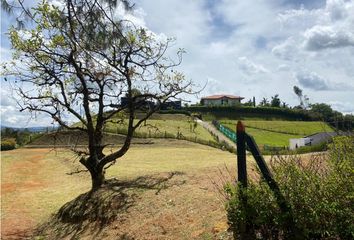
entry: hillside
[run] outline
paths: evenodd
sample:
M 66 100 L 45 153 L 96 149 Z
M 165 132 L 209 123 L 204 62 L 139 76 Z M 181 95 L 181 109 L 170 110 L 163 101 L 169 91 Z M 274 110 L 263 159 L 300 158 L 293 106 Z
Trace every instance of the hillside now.
M 61 131 L 59 132 L 54 132 L 46 134 L 41 135 L 40 137 L 36 138 L 25 146 L 28 148 L 49 147 L 67 147 L 84 146 L 88 146 L 88 140 L 87 136 L 83 133 L 79 131 Z M 110 145 L 118 145 L 122 144 L 125 139 L 125 135 L 106 133 L 103 139 L 104 143 Z M 152 141 L 148 139 L 133 139 L 133 144 L 148 144 Z
M 205 129 L 193 121 L 191 117 L 181 114 L 154 114 L 151 118 L 141 125 L 134 133 L 133 144 L 147 144 L 155 142 L 158 138 L 167 140 L 170 139 L 180 139 L 212 146 L 220 147 L 216 139 Z M 37 138 L 27 145 L 27 147 L 45 147 L 49 146 L 66 147 L 83 146 L 88 144 L 88 140 L 86 135 L 79 131 L 62 131 L 60 132 L 54 132 L 42 135 L 41 137 Z M 107 123 L 105 127 L 104 143 L 111 145 L 121 145 L 125 139 L 125 135 L 127 132 L 127 120 L 123 118 L 123 121 L 119 123 Z M 115 121 L 119 120 L 117 117 Z
M 134 137 L 141 138 L 178 138 L 187 140 L 195 142 L 208 142 L 217 143 L 214 137 L 206 130 L 200 126 L 194 121 L 192 117 L 182 114 L 163 114 L 155 113 L 137 129 L 134 134 Z M 124 116 L 117 116 L 110 122 L 106 123 L 104 130 L 107 133 L 120 134 L 125 135 L 127 132 L 128 119 Z M 135 123 L 139 120 L 141 114 L 137 113 Z
M 246 132 L 247 132 L 254 137 L 256 141 L 260 146 L 264 145 L 277 146 L 289 146 L 289 139 L 294 138 L 299 138 L 313 134 L 319 132 L 331 132 L 334 130 L 329 126 L 322 122 L 315 122 L 293 121 L 282 121 L 278 120 L 274 121 L 257 120 L 244 120 L 243 122 L 246 127 Z M 237 122 L 236 120 L 223 120 L 219 122 L 235 132 L 235 127 Z

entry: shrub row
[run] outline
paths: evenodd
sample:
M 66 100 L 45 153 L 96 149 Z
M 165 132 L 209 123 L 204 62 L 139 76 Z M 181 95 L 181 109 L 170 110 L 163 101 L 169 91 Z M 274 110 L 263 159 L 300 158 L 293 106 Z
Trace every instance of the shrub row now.
M 193 113 L 194 112 L 198 112 L 202 113 L 203 117 L 209 115 L 217 119 L 227 118 L 231 118 L 240 119 L 247 117 L 257 117 L 273 119 L 274 118 L 278 118 L 292 120 L 299 120 L 306 121 L 319 120 L 318 114 L 311 113 L 307 111 L 299 109 L 280 108 L 266 107 L 258 107 L 236 106 L 215 106 L 211 107 L 205 106 L 193 106 L 184 108 L 182 109 Z
M 189 116 L 191 116 L 191 112 L 187 111 L 189 110 L 183 110 L 171 109 L 169 110 L 161 110 L 157 113 L 162 114 L 183 114 Z

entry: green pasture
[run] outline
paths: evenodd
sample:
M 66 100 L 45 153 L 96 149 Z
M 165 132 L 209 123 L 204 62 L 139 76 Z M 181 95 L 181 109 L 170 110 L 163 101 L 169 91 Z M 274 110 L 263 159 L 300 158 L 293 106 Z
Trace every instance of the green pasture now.
M 278 121 L 280 120 L 272 121 L 265 121 L 247 120 L 243 121 L 243 122 L 247 128 L 252 128 L 259 129 L 276 132 L 294 135 L 298 135 L 307 136 L 315 133 L 322 132 L 331 132 L 334 130 L 324 122 L 315 121 L 311 122 L 301 121 Z M 234 129 L 237 121 L 229 120 L 225 120 L 220 122 L 227 124 L 232 125 L 232 129 Z
M 151 118 L 142 123 L 135 131 L 135 136 L 138 137 L 166 138 L 178 138 L 178 136 L 185 139 L 192 139 L 190 140 L 198 139 L 200 140 L 216 142 L 215 138 L 205 129 L 199 125 L 190 117 L 185 115 L 179 114 L 154 114 Z M 105 127 L 105 132 L 124 134 L 127 132 L 128 119 L 122 119 L 122 122 L 116 123 L 107 123 Z M 136 119 L 134 123 L 140 120 Z
M 289 146 L 289 139 L 294 138 L 299 138 L 313 134 L 318 132 L 333 131 L 328 125 L 322 122 L 314 122 L 292 121 L 261 121 L 247 120 L 242 122 L 246 125 L 246 132 L 253 136 L 258 144 L 261 146 L 263 145 L 278 146 Z M 225 120 L 220 123 L 232 130 L 236 128 L 237 121 L 233 120 Z

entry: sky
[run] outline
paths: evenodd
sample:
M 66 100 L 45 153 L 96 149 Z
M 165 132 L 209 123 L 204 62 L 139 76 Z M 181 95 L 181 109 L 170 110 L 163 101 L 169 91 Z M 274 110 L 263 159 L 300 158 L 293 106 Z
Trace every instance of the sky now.
M 176 38 L 175 44 L 167 54 L 173 56 L 179 47 L 185 49 L 186 53 L 179 69 L 185 73 L 186 77 L 201 86 L 207 84 L 203 92 L 197 96 L 187 97 L 192 103 L 197 102 L 201 96 L 216 94 L 231 94 L 244 97 L 246 101 L 254 96 L 258 104 L 264 97 L 269 99 L 277 93 L 281 100 L 292 106 L 299 104 L 298 98 L 293 92 L 293 86 L 296 85 L 303 89 L 303 93 L 309 97 L 310 103 L 328 103 L 334 109 L 347 114 L 354 114 L 354 0 L 206 0 L 135 0 L 135 10 L 126 16 L 156 34 Z M 50 119 L 43 116 L 29 121 L 28 113 L 19 113 L 11 91 L 2 80 L 1 93 L 1 117 L 2 125 L 15 126 L 41 126 L 50 124 Z M 11 57 L 11 49 L 5 34 L 13 20 L 2 13 L 1 32 L 1 57 L 3 61 Z

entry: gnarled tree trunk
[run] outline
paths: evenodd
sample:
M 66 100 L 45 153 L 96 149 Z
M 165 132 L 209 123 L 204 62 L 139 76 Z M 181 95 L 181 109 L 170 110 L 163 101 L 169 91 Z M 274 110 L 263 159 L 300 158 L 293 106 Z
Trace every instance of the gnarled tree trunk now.
M 91 175 L 92 184 L 91 191 L 95 191 L 99 189 L 104 184 L 105 180 L 104 170 L 101 168 L 94 168 L 96 169 L 92 170 L 89 171 Z

